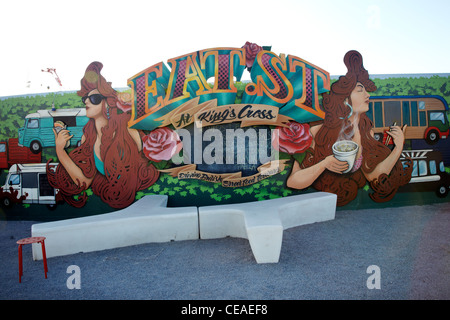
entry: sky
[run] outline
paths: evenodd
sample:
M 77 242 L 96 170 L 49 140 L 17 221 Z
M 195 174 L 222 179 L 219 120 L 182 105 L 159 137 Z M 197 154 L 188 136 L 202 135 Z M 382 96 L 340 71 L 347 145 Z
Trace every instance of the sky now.
M 362 54 L 365 68 L 372 74 L 425 73 L 450 73 L 450 40 L 450 26 L 448 19 L 450 12 L 450 1 L 446 0 L 273 0 L 229 0 L 225 1 L 205 0 L 166 0 L 162 1 L 136 0 L 117 1 L 89 0 L 65 1 L 57 0 L 23 0 L 19 1 L 1 1 L 0 6 L 0 31 L 2 43 L 0 53 L 0 97 L 21 94 L 78 90 L 86 67 L 93 61 L 101 61 L 104 66 L 101 74 L 116 88 L 127 87 L 127 80 L 146 68 L 162 61 L 166 63 L 169 59 L 199 50 L 218 47 L 241 47 L 248 41 L 263 46 L 271 46 L 274 53 L 297 56 L 327 71 L 332 75 L 342 75 L 347 72 L 342 59 L 348 50 L 357 50 Z M 54 67 L 63 85 L 58 84 L 53 75 L 40 70 Z M 245 70 L 243 80 L 250 77 Z

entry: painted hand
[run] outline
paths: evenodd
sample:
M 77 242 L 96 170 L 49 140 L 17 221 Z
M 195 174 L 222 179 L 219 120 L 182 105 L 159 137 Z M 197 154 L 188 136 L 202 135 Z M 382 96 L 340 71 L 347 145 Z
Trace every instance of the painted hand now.
M 63 149 L 67 146 L 68 142 L 73 136 L 72 134 L 71 136 L 69 130 L 63 129 L 58 134 L 54 128 L 53 131 L 55 135 L 55 147 L 58 149 Z
M 403 148 L 405 137 L 404 133 L 405 133 L 407 126 L 406 124 L 403 128 L 403 129 L 398 126 L 392 126 L 390 130 L 390 131 L 387 132 L 392 138 L 395 145 Z
M 343 172 L 347 170 L 349 165 L 348 164 L 346 161 L 341 161 L 337 159 L 332 155 L 330 155 L 324 159 L 326 169 L 333 172 L 342 174 Z

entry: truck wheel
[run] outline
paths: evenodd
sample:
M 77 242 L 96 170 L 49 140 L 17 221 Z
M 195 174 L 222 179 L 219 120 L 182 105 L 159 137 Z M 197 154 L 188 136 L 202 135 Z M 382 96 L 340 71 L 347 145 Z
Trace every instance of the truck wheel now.
M 444 184 L 442 185 L 440 185 L 436 191 L 437 196 L 441 198 L 445 198 L 447 196 L 449 192 L 449 188 Z
M 40 153 L 42 149 L 41 145 L 39 141 L 32 141 L 30 145 L 30 148 L 31 152 L 35 154 L 39 154 Z
M 48 209 L 48 210 L 53 211 L 57 208 L 57 204 L 48 204 L 46 205 Z
M 433 145 L 437 143 L 439 140 L 439 133 L 435 130 L 434 129 L 429 131 L 426 137 L 426 141 L 429 145 Z
M 11 208 L 13 204 L 13 202 L 7 197 L 5 197 L 1 199 L 1 203 L 3 207 L 7 208 Z

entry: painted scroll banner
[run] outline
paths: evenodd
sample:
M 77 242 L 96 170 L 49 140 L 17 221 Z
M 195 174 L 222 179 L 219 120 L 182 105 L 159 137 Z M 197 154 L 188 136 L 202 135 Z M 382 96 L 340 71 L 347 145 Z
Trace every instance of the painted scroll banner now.
M 179 179 L 196 179 L 216 183 L 221 183 L 223 187 L 244 187 L 258 182 L 283 171 L 288 160 L 284 159 L 282 160 L 276 160 L 270 161 L 258 167 L 256 174 L 249 176 L 242 177 L 240 172 L 220 174 L 206 172 L 197 170 L 195 164 L 190 164 L 174 168 L 163 170 L 160 171 L 167 173 L 173 177 L 177 177 Z
M 169 125 L 173 125 L 175 129 L 180 129 L 189 125 L 195 122 L 197 128 L 215 125 L 219 125 L 234 122 L 241 122 L 241 127 L 245 127 L 257 125 L 266 125 L 283 126 L 292 119 L 284 115 L 279 114 L 279 108 L 269 105 L 247 104 L 240 104 L 217 106 L 217 100 L 211 100 L 198 105 L 199 99 L 198 97 L 187 102 L 178 108 L 156 120 L 161 122 L 160 128 Z

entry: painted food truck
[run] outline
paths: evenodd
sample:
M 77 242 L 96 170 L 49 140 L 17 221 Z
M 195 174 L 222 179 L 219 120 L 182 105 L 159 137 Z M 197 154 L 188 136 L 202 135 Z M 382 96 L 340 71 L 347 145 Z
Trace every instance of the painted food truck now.
M 41 152 L 43 147 L 51 147 L 55 146 L 55 138 L 53 130 L 55 122 L 63 122 L 73 137 L 70 141 L 70 146 L 76 146 L 80 143 L 83 132 L 83 128 L 88 121 L 86 114 L 86 110 L 83 108 L 73 108 L 71 109 L 57 109 L 56 111 L 48 110 L 38 110 L 37 112 L 28 114 L 25 118 L 25 122 L 23 127 L 19 128 L 19 145 L 22 146 L 29 147 L 33 153 L 37 153 Z
M 441 139 L 445 139 L 449 137 L 450 128 L 447 114 L 449 110 L 447 102 L 440 96 L 431 96 L 389 96 L 371 97 L 367 114 L 372 121 L 374 126 L 373 131 L 377 140 L 381 141 L 387 136 L 386 132 L 393 123 L 400 126 L 407 125 L 408 127 L 405 134 L 405 139 L 425 139 L 429 145 L 435 144 Z
M 438 197 L 444 198 L 448 195 L 450 186 L 450 174 L 445 169 L 444 163 L 440 152 L 429 149 L 422 150 L 403 150 L 401 160 L 403 163 L 409 157 L 413 163 L 413 170 L 410 182 L 406 185 L 400 188 L 399 191 L 405 192 L 414 191 L 434 191 Z
M 56 204 L 55 196 L 57 192 L 49 183 L 46 170 L 46 163 L 36 163 L 34 164 L 15 164 L 10 168 L 4 184 L 1 190 L 1 204 L 6 207 L 10 207 L 16 202 L 28 204 L 45 204 L 50 208 L 54 208 Z M 50 163 L 50 169 L 56 169 L 57 163 Z

